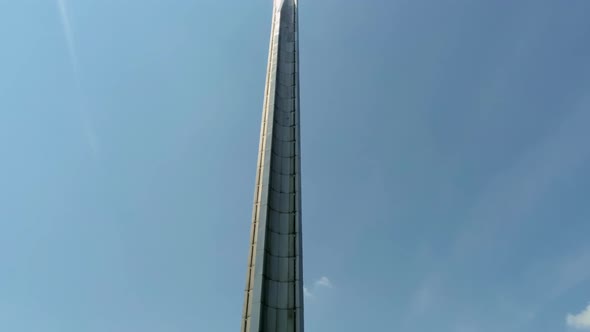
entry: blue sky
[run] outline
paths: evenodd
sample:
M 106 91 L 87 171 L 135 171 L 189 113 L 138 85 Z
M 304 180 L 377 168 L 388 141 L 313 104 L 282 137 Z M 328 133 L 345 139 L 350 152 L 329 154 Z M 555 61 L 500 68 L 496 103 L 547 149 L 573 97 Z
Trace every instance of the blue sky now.
M 459 0 L 386 1 L 301 0 L 301 83 L 306 320 L 307 331 L 557 332 L 590 329 L 590 129 L 590 2 L 585 0 L 483 1 Z M 176 1 L 0 0 L 0 330 L 21 332 L 236 331 L 240 323 L 272 1 L 180 0 Z

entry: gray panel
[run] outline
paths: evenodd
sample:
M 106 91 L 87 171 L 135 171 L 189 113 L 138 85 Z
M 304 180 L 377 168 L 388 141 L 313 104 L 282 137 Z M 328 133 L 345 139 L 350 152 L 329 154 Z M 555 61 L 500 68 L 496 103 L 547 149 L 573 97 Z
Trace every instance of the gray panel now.
M 270 210 L 269 213 L 270 219 L 274 221 L 275 220 L 279 220 L 281 215 L 278 211 L 274 210 Z M 272 232 L 276 232 L 280 233 L 281 230 L 279 225 L 275 222 L 272 222 L 269 227 Z
M 295 235 L 286 235 L 288 236 L 287 243 L 288 243 L 287 248 L 287 256 L 292 256 L 290 257 L 296 256 L 295 243 L 296 239 Z
M 281 184 L 280 189 L 281 187 L 281 192 L 285 193 L 289 193 L 290 191 L 290 176 L 283 176 L 281 179 Z
M 288 317 L 287 312 L 286 310 L 278 310 L 277 313 L 278 324 L 277 325 L 277 332 L 280 331 L 288 331 L 287 328 L 288 325 L 287 324 Z
M 289 214 L 287 213 L 284 213 L 280 214 L 280 232 L 283 234 L 288 234 L 289 232 Z
M 288 274 L 287 276 L 288 280 L 296 280 L 295 269 L 296 258 L 292 257 L 294 258 L 289 258 Z
M 282 283 L 278 283 L 278 292 L 277 307 L 287 309 L 285 308 L 289 308 L 288 301 L 288 291 L 289 287 L 293 287 L 292 283 L 288 282 L 284 282 Z
M 289 284 L 288 291 L 288 306 L 290 309 L 294 308 L 295 302 L 295 291 L 296 287 L 295 286 L 295 282 L 293 282 Z
M 266 317 L 267 315 L 266 322 L 266 331 L 278 331 L 277 328 L 277 310 L 273 308 L 267 308 L 266 311 Z
M 267 297 L 266 302 L 268 306 L 275 308 L 278 306 L 279 288 L 279 284 L 276 282 L 268 279 L 267 284 Z
M 287 331 L 294 331 L 295 329 L 295 320 L 296 316 L 295 314 L 296 310 L 289 310 L 288 314 L 287 327 Z
M 289 281 L 288 274 L 288 270 L 290 258 L 281 258 L 280 261 L 280 267 L 279 272 L 278 279 L 280 282 L 284 282 Z M 280 254 L 282 255 L 283 257 L 287 255 L 286 249 L 285 252 Z
M 289 199 L 288 201 L 289 194 L 287 193 L 281 193 L 280 195 L 281 199 L 280 204 L 280 210 L 283 212 L 288 212 L 289 210 Z
M 293 173 L 293 165 L 291 160 L 286 159 L 284 163 L 281 164 L 281 170 L 282 174 L 289 175 Z
M 280 272 L 280 258 L 277 256 L 279 255 L 272 255 L 272 260 L 271 258 L 272 264 L 273 264 L 271 269 L 272 273 L 269 277 L 273 280 L 277 280 L 279 276 Z

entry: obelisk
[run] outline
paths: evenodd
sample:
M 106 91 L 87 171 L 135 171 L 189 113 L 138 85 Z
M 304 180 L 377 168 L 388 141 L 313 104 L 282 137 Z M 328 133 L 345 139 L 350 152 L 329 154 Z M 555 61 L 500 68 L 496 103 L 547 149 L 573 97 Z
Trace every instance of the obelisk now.
M 261 129 L 248 262 L 248 269 L 241 332 L 303 332 L 303 295 L 301 205 L 300 124 L 298 45 L 298 0 L 275 0 L 274 4 Z

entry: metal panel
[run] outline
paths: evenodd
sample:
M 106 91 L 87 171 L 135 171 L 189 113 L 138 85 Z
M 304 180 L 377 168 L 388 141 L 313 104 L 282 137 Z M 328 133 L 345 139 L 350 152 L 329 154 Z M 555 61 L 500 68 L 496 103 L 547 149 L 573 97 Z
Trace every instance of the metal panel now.
M 287 321 L 288 319 L 287 310 L 278 310 L 277 313 L 277 321 L 278 319 L 277 330 L 275 331 L 288 331 L 287 328 L 288 328 Z
M 277 328 L 277 310 L 273 308 L 267 308 L 266 311 L 266 331 L 278 331 Z
M 292 287 L 292 284 L 288 282 L 284 282 L 282 283 L 278 283 L 278 290 L 277 307 L 282 309 L 286 309 L 289 308 L 288 303 L 288 291 L 289 287 Z

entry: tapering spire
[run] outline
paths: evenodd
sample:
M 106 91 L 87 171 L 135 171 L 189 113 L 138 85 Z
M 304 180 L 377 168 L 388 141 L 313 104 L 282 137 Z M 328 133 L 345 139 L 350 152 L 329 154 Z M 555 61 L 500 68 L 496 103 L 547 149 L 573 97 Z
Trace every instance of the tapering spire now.
M 301 219 L 300 117 L 299 112 L 298 22 L 297 0 L 275 0 L 274 5 L 261 131 L 248 264 L 247 279 L 241 332 L 303 332 L 303 289 Z

